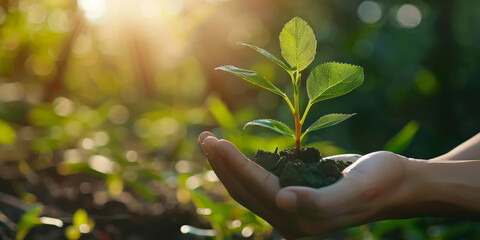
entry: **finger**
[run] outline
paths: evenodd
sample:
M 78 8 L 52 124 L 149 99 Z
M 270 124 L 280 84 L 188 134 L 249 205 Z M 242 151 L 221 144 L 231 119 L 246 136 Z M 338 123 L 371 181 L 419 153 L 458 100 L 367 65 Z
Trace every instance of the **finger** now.
M 230 142 L 226 140 L 219 140 L 218 145 L 218 153 L 222 156 L 229 160 L 228 163 L 231 167 L 231 171 L 235 172 L 241 182 L 250 187 L 250 190 L 268 198 L 265 200 L 272 204 L 275 200 L 275 196 L 279 189 L 280 189 L 278 177 L 274 175 L 249 159 L 245 156 Z
M 335 155 L 323 158 L 326 159 L 332 159 L 337 161 L 341 161 L 346 163 L 351 162 L 349 163 L 353 163 L 359 159 L 363 155 L 355 154 L 342 154 L 338 155 Z
M 207 156 L 209 162 L 216 174 L 219 178 L 231 196 L 237 201 L 248 208 L 258 208 L 256 207 L 262 204 L 255 202 L 255 197 L 246 189 L 243 183 L 239 180 L 237 175 L 232 171 L 231 167 L 228 163 L 229 160 L 218 154 L 218 149 L 217 145 L 219 140 L 213 136 L 209 136 L 204 139 L 203 143 Z M 259 208 L 258 211 L 263 212 Z
M 205 131 L 201 133 L 198 138 L 198 143 L 199 141 L 200 145 L 205 153 L 206 153 L 203 142 L 207 137 L 212 136 L 210 137 L 215 137 L 214 134 L 208 131 Z
M 288 187 L 279 191 L 276 197 L 276 204 L 281 208 L 288 211 L 293 212 L 299 213 L 304 217 L 318 219 L 322 218 L 322 209 L 318 205 L 318 203 L 320 196 L 317 189 L 306 187 Z
M 262 193 L 256 193 L 251 190 L 252 186 L 244 183 L 236 171 L 232 171 L 233 167 L 230 163 L 231 161 L 240 162 L 239 155 L 242 155 L 235 146 L 236 152 L 228 148 L 226 152 L 219 143 L 223 140 L 217 140 L 214 136 L 208 136 L 202 141 L 207 154 L 208 159 L 213 169 L 231 196 L 241 204 L 266 220 L 276 227 L 283 229 L 288 229 L 289 227 L 284 219 L 285 212 L 275 207 L 275 203 L 266 201 L 269 197 L 264 197 Z M 228 153 L 228 156 L 223 154 Z M 261 185 L 258 182 L 257 185 Z
M 255 194 L 259 198 L 269 203 L 273 202 L 277 191 L 279 190 L 279 181 L 277 177 L 264 169 L 244 156 L 233 144 L 225 140 L 219 140 L 213 136 L 208 135 L 202 142 L 210 164 L 218 169 L 219 174 L 224 176 L 224 184 L 228 185 L 231 183 L 240 183 L 246 187 L 251 192 Z
M 305 187 L 288 187 L 281 190 L 277 195 L 276 202 L 280 208 L 289 211 L 294 211 L 309 219 L 326 219 L 353 211 L 359 206 L 354 202 L 358 201 L 363 202 L 362 199 L 357 199 L 363 190 L 355 184 L 355 179 L 347 178 L 342 178 L 341 180 L 329 186 L 318 189 Z

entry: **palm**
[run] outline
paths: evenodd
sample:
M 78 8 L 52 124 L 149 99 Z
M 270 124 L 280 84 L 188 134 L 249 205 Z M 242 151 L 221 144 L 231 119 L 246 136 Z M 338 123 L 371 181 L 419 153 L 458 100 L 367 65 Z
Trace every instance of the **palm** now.
M 358 160 L 345 170 L 345 175 L 342 180 L 330 186 L 318 189 L 303 187 L 289 187 L 281 189 L 277 177 L 249 160 L 232 144 L 225 140 L 218 140 L 210 133 L 206 132 L 199 135 L 199 141 L 207 154 L 210 164 L 232 197 L 237 201 L 267 221 L 281 233 L 284 237 L 289 238 L 311 235 L 316 235 L 344 227 L 361 224 L 374 218 L 378 218 L 378 202 L 384 200 L 388 193 L 393 191 L 393 187 L 402 181 L 402 171 L 398 171 L 402 166 L 403 159 L 397 155 L 386 152 L 378 152 L 361 157 L 349 155 L 348 160 L 352 161 Z M 295 194 L 297 201 L 293 207 L 288 195 Z M 334 157 L 333 158 L 341 160 L 342 156 Z

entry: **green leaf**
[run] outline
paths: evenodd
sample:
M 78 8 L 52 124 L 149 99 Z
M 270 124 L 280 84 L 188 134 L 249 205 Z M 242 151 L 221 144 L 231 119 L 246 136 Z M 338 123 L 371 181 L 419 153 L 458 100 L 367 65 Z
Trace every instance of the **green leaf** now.
M 0 144 L 6 144 L 10 145 L 14 143 L 16 140 L 16 133 L 14 129 L 6 122 L 0 119 Z
M 274 62 L 284 69 L 288 72 L 292 72 L 290 71 L 294 70 L 281 60 L 276 57 L 265 50 L 256 46 L 239 41 L 238 43 L 237 41 L 237 45 L 247 46 L 255 50 L 260 53 L 264 56 L 268 58 L 270 60 Z
M 337 97 L 345 94 L 351 91 L 360 85 L 363 81 L 364 76 L 362 67 L 340 63 L 332 62 L 330 63 L 322 64 L 313 70 L 307 80 L 307 92 L 311 103 L 312 103 Z
M 78 228 L 78 226 L 68 226 L 65 230 L 65 236 L 66 236 L 68 240 L 77 240 L 81 237 L 81 233 Z
M 241 69 L 234 66 L 228 65 L 226 66 L 217 67 L 216 70 L 221 70 L 229 72 L 234 74 L 242 78 L 247 81 L 273 92 L 285 98 L 286 94 L 284 93 L 272 83 L 265 78 L 265 77 L 258 73 L 254 71 L 242 69 Z
M 74 214 L 73 219 L 73 223 L 75 226 L 79 226 L 83 224 L 87 224 L 88 222 L 88 217 L 87 212 L 83 209 L 78 209 Z
M 18 240 L 23 240 L 27 235 L 30 230 L 34 227 L 41 224 L 39 217 L 42 212 L 43 208 L 43 205 L 39 205 L 35 204 L 37 205 L 32 205 L 28 211 L 21 217 L 20 221 L 17 226 L 17 231 L 15 239 Z
M 314 123 L 305 131 L 303 135 L 304 135 L 308 132 L 309 132 L 321 129 L 332 126 L 341 122 L 345 120 L 354 115 L 355 115 L 355 113 L 353 114 L 331 114 L 325 115 L 320 118 Z
M 294 133 L 292 129 L 291 129 L 285 124 L 279 121 L 270 119 L 258 119 L 260 120 L 255 120 L 247 123 L 244 127 L 245 128 L 248 126 L 254 125 L 261 126 L 267 128 L 268 128 L 284 135 L 294 137 Z
M 287 62 L 299 72 L 306 68 L 313 60 L 315 56 L 316 52 L 316 48 L 317 42 L 314 35 L 313 31 L 310 27 L 307 22 L 297 17 L 295 17 L 286 24 L 285 25 L 280 34 L 280 39 L 281 51 L 282 55 Z
M 238 125 L 235 118 L 227 107 L 219 98 L 212 96 L 210 96 L 207 100 L 207 104 L 212 115 L 222 128 L 227 130 L 232 131 L 236 129 Z
M 402 153 L 410 144 L 417 132 L 419 128 L 419 125 L 417 121 L 411 121 L 401 130 L 385 144 L 384 149 L 398 154 Z

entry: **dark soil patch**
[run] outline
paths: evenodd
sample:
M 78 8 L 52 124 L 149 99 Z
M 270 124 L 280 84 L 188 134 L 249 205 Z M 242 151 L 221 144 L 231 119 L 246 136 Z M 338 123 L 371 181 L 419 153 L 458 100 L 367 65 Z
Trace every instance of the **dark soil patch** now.
M 292 186 L 306 186 L 316 188 L 327 186 L 339 180 L 342 176 L 342 171 L 352 163 L 348 162 L 338 161 L 330 159 L 323 159 L 319 151 L 314 147 L 301 148 L 301 150 L 296 157 L 294 153 L 294 149 L 286 149 L 277 154 L 277 150 L 273 153 L 268 151 L 258 150 L 252 160 L 267 170 L 279 177 L 281 187 Z

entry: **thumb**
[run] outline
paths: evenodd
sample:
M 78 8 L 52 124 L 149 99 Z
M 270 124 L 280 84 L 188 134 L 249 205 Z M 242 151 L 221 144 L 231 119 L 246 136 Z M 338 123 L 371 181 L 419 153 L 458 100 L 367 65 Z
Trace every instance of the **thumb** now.
M 287 187 L 282 189 L 277 193 L 276 198 L 276 202 L 277 206 L 287 211 L 292 212 L 297 212 L 304 217 L 315 218 L 317 219 L 322 217 L 322 197 L 319 190 L 317 189 L 306 187 Z
M 361 191 L 352 179 L 347 177 L 345 177 L 337 182 L 329 186 L 317 189 L 306 187 L 287 187 L 280 190 L 276 196 L 276 202 L 279 207 L 290 212 L 295 211 L 306 217 L 316 219 L 321 219 L 331 217 L 339 214 L 339 211 L 344 211 L 348 209 L 350 203 L 354 201 L 359 195 Z

